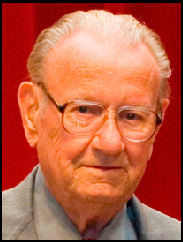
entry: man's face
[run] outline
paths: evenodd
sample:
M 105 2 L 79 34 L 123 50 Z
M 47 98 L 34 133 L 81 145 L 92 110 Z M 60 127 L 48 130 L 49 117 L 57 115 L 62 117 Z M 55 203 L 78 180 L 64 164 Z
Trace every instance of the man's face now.
M 139 183 L 144 173 L 148 160 L 151 155 L 154 138 L 141 143 L 125 142 L 117 129 L 116 122 L 113 118 L 108 118 L 100 129 L 92 136 L 76 136 L 69 133 L 63 128 L 62 116 L 51 102 L 49 102 L 44 115 L 44 118 L 40 118 L 39 133 L 37 147 L 40 163 L 45 177 L 46 183 L 58 202 L 62 204 L 69 199 L 82 201 L 96 203 L 115 203 L 120 200 L 124 202 L 128 201 Z M 159 78 L 160 74 L 154 59 L 148 49 L 143 45 L 129 47 L 117 46 L 114 39 L 113 43 L 109 43 L 91 35 L 88 33 L 80 32 L 74 34 L 60 43 L 49 53 L 44 78 L 49 91 L 60 104 L 64 104 L 71 100 L 84 100 L 97 102 L 107 106 L 111 110 L 116 110 L 119 106 L 128 105 L 144 106 L 155 111 L 159 88 Z

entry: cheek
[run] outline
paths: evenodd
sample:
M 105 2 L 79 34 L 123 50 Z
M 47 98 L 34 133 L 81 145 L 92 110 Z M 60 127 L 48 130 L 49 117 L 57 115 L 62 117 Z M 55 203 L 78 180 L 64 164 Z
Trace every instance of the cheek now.
M 58 113 L 57 109 L 51 108 L 53 109 L 48 109 L 45 118 L 41 120 L 41 124 L 40 127 L 41 131 L 39 137 L 39 139 L 40 143 L 44 144 L 44 150 L 46 150 L 53 153 L 53 155 L 60 156 L 62 160 L 63 159 L 69 160 L 73 159 L 79 155 L 85 149 L 89 142 L 88 138 L 80 137 L 69 134 L 63 127 L 62 120 L 62 115 Z
M 150 158 L 152 154 L 153 148 L 153 142 L 154 141 L 150 140 L 149 141 L 136 144 L 134 143 L 130 143 L 127 145 L 126 146 L 126 152 L 131 163 L 131 168 L 137 172 L 142 173 L 144 173 L 145 170 L 147 165 L 147 162 Z
M 77 164 L 74 163 L 73 160 L 77 160 L 77 157 L 85 150 L 88 143 L 88 138 L 81 138 L 72 135 L 65 131 L 62 125 L 62 118 L 60 114 L 60 118 L 56 117 L 53 114 L 54 111 L 50 111 L 48 110 L 45 118 L 41 120 L 40 130 L 37 148 L 39 159 L 40 164 L 49 184 L 54 184 L 58 186 L 59 183 L 63 183 L 68 184 L 74 179 L 74 172 Z

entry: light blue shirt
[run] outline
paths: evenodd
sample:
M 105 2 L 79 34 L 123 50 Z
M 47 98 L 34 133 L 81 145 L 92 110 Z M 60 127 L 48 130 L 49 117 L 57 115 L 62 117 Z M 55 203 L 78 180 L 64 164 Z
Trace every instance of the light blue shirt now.
M 40 167 L 39 167 L 35 180 L 33 202 L 34 214 L 35 226 L 37 234 L 39 240 L 81 240 L 83 237 L 79 232 L 77 228 L 68 217 L 65 213 L 60 204 L 57 203 L 55 199 L 49 191 L 46 186 L 42 172 Z M 123 210 L 119 211 L 115 217 L 110 222 L 107 226 L 103 228 L 103 229 L 97 237 L 98 240 L 138 240 L 130 220 L 129 219 L 126 212 L 126 204 L 123 209 Z M 86 236 L 90 237 L 89 234 Z

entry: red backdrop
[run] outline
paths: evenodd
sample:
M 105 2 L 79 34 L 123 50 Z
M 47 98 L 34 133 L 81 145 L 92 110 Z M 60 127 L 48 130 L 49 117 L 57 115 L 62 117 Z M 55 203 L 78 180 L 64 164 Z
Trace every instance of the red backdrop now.
M 179 3 L 2 3 L 2 15 L 3 49 L 2 56 L 3 60 L 2 99 L 2 158 L 2 190 L 18 185 L 38 162 L 36 150 L 29 147 L 25 139 L 21 120 L 17 103 L 17 89 L 20 82 L 25 81 L 27 76 L 26 61 L 36 38 L 41 30 L 51 25 L 64 14 L 78 10 L 101 9 L 111 10 L 114 13 L 128 13 L 143 21 L 160 35 L 171 61 L 171 67 L 173 71 L 172 76 L 170 81 L 172 90 L 171 102 L 162 128 L 156 139 L 152 159 L 149 161 L 146 173 L 136 193 L 142 202 L 173 217 L 180 219 L 181 201 L 180 188 L 181 172 L 181 116 L 180 112 L 181 108 L 181 65 L 180 61 L 181 53 L 181 4 Z

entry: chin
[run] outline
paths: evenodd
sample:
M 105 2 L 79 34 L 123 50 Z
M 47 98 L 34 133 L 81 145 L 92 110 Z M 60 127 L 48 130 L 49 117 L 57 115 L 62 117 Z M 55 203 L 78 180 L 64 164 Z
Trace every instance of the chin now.
M 112 204 L 114 204 L 118 202 L 124 198 L 124 195 L 122 191 L 117 189 L 114 187 L 111 186 L 113 185 L 103 183 L 99 183 L 99 184 L 90 185 L 87 190 L 82 190 L 78 191 L 78 194 L 83 201 L 83 198 L 86 202 L 93 203 Z

